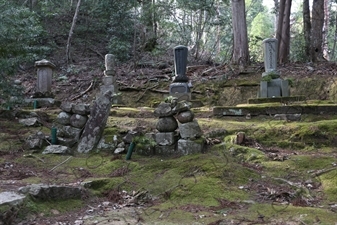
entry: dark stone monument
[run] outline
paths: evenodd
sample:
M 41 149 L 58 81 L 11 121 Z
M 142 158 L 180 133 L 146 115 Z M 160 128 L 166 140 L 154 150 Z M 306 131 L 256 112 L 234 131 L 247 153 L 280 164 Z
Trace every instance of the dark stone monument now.
M 170 95 L 177 98 L 179 100 L 177 101 L 185 100 L 189 101 L 191 98 L 191 93 L 190 88 L 188 83 L 189 79 L 186 75 L 186 71 L 187 61 L 188 50 L 186 46 L 183 46 L 179 45 L 181 46 L 176 46 L 174 49 L 174 56 L 175 72 L 175 76 L 173 82 L 170 86 L 169 91 Z

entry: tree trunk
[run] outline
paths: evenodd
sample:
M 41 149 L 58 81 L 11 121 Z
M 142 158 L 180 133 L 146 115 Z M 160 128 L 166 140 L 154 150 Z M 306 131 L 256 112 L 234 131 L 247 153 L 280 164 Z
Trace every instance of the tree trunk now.
M 311 41 L 311 58 L 312 62 L 323 61 L 323 51 L 322 47 L 323 37 L 323 33 L 322 33 L 324 22 L 324 1 L 322 0 L 313 0 L 312 15 L 312 20 Z
M 77 19 L 78 14 L 81 2 L 81 0 L 78 0 L 75 12 L 72 23 L 69 33 L 68 40 L 67 39 L 66 54 L 66 62 L 68 66 L 70 59 L 71 61 L 70 48 L 71 44 L 71 40 L 75 26 Z
M 142 17 L 145 28 L 143 37 L 144 35 L 145 40 L 143 40 L 143 44 L 145 52 L 146 51 L 151 51 L 155 48 L 157 44 L 156 30 L 155 13 L 154 15 L 155 8 L 154 10 L 155 5 L 155 1 L 151 0 L 143 0 L 142 5 Z
M 323 50 L 323 58 L 327 60 L 329 60 L 328 43 L 328 37 L 329 25 L 330 15 L 329 4 L 329 0 L 324 0 L 324 17 L 323 34 L 322 38 L 323 40 L 322 46 Z
M 249 64 L 249 55 L 248 44 L 247 29 L 246 22 L 245 5 L 245 1 L 243 0 L 232 0 L 232 21 L 233 27 L 234 41 L 233 52 L 232 63 L 235 64 L 239 64 L 243 66 Z
M 336 42 L 337 40 L 337 12 L 335 12 L 335 28 L 334 41 L 332 50 L 332 54 L 331 55 L 333 60 L 335 57 Z
M 278 49 L 278 57 L 279 63 L 284 63 L 288 62 L 289 58 L 290 48 L 290 16 L 292 0 L 282 0 L 280 1 L 279 22 L 278 20 L 277 36 L 279 48 Z
M 308 56 L 310 56 L 310 49 L 311 41 L 310 43 L 311 31 L 311 26 L 310 15 L 309 0 L 303 0 L 303 29 L 305 44 L 305 54 Z

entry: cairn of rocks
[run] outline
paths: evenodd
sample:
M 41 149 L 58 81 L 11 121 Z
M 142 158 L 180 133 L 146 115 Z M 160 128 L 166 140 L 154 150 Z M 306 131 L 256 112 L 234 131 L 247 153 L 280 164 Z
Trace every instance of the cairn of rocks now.
M 55 121 L 54 126 L 57 130 L 57 140 L 58 144 L 67 146 L 72 147 L 78 142 L 81 135 L 83 129 L 88 120 L 88 116 L 90 113 L 90 105 L 82 103 L 75 104 L 73 103 L 65 102 L 60 105 L 60 108 L 63 110 L 58 115 Z
M 156 128 L 159 132 L 155 134 L 155 140 L 157 144 L 155 150 L 155 154 L 162 155 L 170 155 L 174 154 L 181 155 L 187 155 L 197 153 L 201 153 L 204 147 L 205 141 L 201 134 L 203 134 L 198 123 L 194 118 L 194 114 L 190 109 L 190 104 L 186 101 L 177 102 L 174 100 L 170 102 L 164 102 L 160 103 L 154 111 L 154 115 L 159 118 L 157 123 Z M 179 128 L 179 131 L 176 129 Z

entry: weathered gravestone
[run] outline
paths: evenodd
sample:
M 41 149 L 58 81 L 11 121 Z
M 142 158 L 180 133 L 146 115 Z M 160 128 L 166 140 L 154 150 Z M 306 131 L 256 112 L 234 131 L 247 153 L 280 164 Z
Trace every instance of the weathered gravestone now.
M 48 95 L 51 95 L 51 91 L 52 81 L 53 70 L 56 66 L 52 63 L 49 61 L 45 59 L 43 59 L 43 60 L 35 62 L 35 66 L 37 69 L 37 90 L 36 88 L 37 93 L 41 93 L 43 96 L 44 97 L 48 97 Z
M 112 104 L 115 103 L 117 95 L 115 89 L 116 91 L 116 79 L 114 71 L 114 55 L 108 53 L 105 57 L 105 64 L 106 70 L 104 71 L 103 84 L 100 88 L 100 91 L 96 97 L 96 99 L 91 107 L 90 116 L 86 124 L 78 145 L 77 151 L 81 153 L 87 153 L 96 148 L 98 144 L 102 137 L 103 132 L 107 122 Z
M 284 97 L 288 97 L 290 95 L 289 90 L 289 85 L 287 80 L 282 80 L 277 70 L 277 57 L 278 53 L 277 49 L 278 45 L 278 40 L 274 38 L 271 38 L 263 40 L 264 54 L 264 61 L 265 71 L 262 75 L 262 81 L 260 82 L 260 86 L 259 97 L 262 98 Z
M 106 91 L 110 90 L 114 94 L 116 94 L 118 89 L 116 81 L 116 77 L 114 69 L 115 65 L 115 58 L 113 54 L 106 54 L 105 57 L 105 68 L 104 75 L 105 75 L 102 80 L 103 81 L 103 85 L 100 87 L 101 95 L 103 95 Z M 116 98 L 114 98 L 113 103 L 116 104 L 118 103 L 118 99 Z
M 107 90 L 103 95 L 98 96 L 91 107 L 90 116 L 88 121 L 81 136 L 77 149 L 78 152 L 83 153 L 87 153 L 96 148 L 98 143 L 102 136 L 104 129 L 106 125 L 107 121 L 114 97 L 114 95 L 111 90 Z
M 184 46 L 180 45 L 181 46 L 176 46 L 174 49 L 174 55 L 175 73 L 175 77 L 172 84 L 170 85 L 169 92 L 171 96 L 176 97 L 177 97 L 179 101 L 182 100 L 187 100 L 187 101 L 191 99 L 191 93 L 190 88 L 188 82 L 189 79 L 186 75 L 187 57 L 188 53 L 188 48 Z

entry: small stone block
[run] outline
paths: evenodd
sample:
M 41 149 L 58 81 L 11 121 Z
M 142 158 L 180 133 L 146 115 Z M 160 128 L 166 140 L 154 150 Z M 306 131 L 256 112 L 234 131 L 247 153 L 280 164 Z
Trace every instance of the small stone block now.
M 202 153 L 204 148 L 205 142 L 206 141 L 202 138 L 195 140 L 189 140 L 181 139 L 178 141 L 177 150 L 179 154 L 184 155 L 188 155 L 193 154 Z
M 156 134 L 156 139 L 155 139 L 157 144 L 161 146 L 163 146 L 172 145 L 176 143 L 178 138 L 175 132 L 169 132 L 161 133 L 161 132 Z

